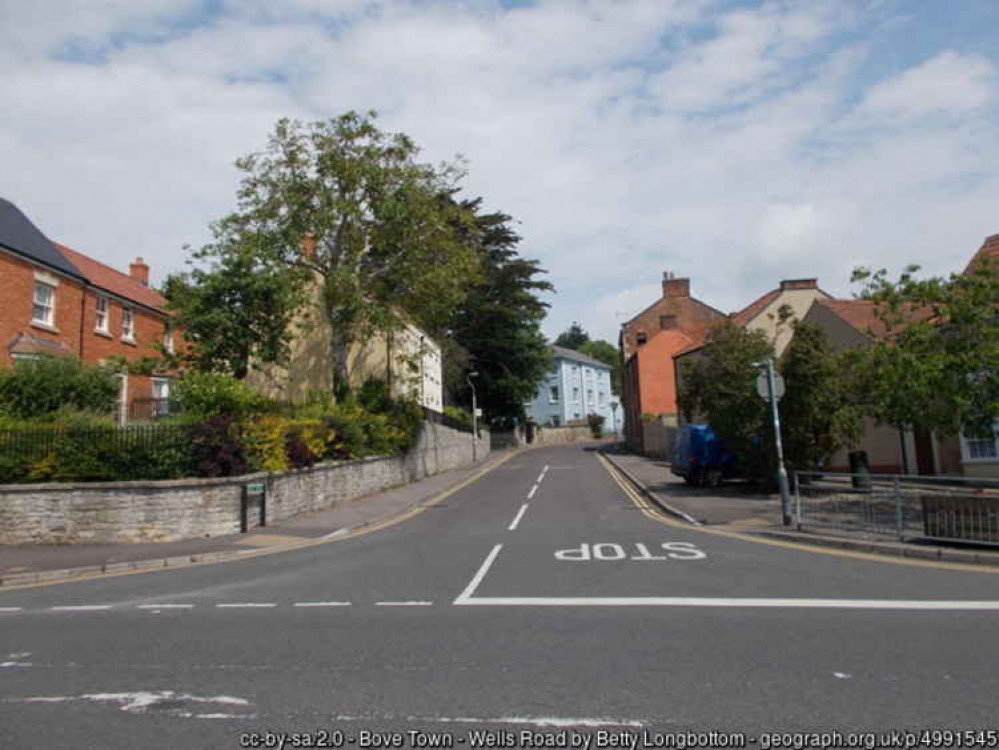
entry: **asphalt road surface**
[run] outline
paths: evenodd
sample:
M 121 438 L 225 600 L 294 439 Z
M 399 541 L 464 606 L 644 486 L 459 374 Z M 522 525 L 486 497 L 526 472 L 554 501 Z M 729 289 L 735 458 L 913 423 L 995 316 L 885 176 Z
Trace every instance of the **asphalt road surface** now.
M 727 733 L 748 732 L 745 746 L 767 749 L 772 732 L 999 729 L 999 574 L 798 549 L 699 531 L 666 521 L 625 491 L 593 448 L 566 445 L 520 453 L 473 484 L 401 523 L 315 547 L 236 562 L 0 592 L 0 748 L 230 748 L 294 746 L 367 747 L 476 746 L 488 740 L 506 748 L 560 743 L 581 748 L 667 746 L 689 730 L 725 732 L 720 741 L 739 746 Z

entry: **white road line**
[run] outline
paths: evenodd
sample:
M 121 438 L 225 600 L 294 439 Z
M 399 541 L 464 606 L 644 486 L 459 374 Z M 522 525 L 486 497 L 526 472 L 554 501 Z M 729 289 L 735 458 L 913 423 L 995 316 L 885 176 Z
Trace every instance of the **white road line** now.
M 340 607 L 351 606 L 351 602 L 335 601 L 328 602 L 300 602 L 294 603 L 293 607 L 308 608 L 335 607 Z
M 528 500 L 534 499 L 533 498 L 538 489 L 538 484 L 534 484 L 527 497 Z
M 21 607 L 0 607 L 0 613 L 10 613 L 23 611 Z
M 196 605 L 192 604 L 164 603 L 162 604 L 151 604 L 137 605 L 136 609 L 145 610 L 177 609 L 191 609 Z
M 670 597 L 487 597 L 474 599 L 463 594 L 454 604 L 462 605 L 503 606 L 634 606 L 693 607 L 762 608 L 874 609 L 879 610 L 993 611 L 999 610 L 999 601 L 925 600 L 776 599 Z
M 430 601 L 381 601 L 374 604 L 377 606 L 430 606 L 434 603 Z
M 111 609 L 111 605 L 62 605 L 50 607 L 50 611 L 105 611 Z
M 525 502 L 521 507 L 519 511 L 514 519 L 508 528 L 509 531 L 517 530 L 516 529 L 519 523 L 527 510 L 529 506 Z
M 219 603 L 215 605 L 218 608 L 273 608 L 277 606 L 275 603 Z
M 540 484 L 544 479 L 545 475 L 545 471 L 542 471 L 539 475 L 538 479 L 536 481 L 537 484 Z
M 468 601 L 482 581 L 502 548 L 502 544 L 497 544 L 493 548 L 463 592 L 458 597 L 454 603 L 459 604 L 469 603 Z

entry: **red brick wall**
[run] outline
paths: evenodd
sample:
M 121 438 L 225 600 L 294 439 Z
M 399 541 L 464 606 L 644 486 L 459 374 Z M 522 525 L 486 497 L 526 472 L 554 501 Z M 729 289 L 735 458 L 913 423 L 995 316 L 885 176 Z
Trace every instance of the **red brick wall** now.
M 11 360 L 7 346 L 21 333 L 64 343 L 74 355 L 79 355 L 81 301 L 83 293 L 82 284 L 69 278 L 47 271 L 44 267 L 33 264 L 0 250 L 0 298 L 3 302 L 0 308 L 0 365 L 9 365 Z M 54 331 L 31 323 L 36 271 L 48 273 L 59 281 L 55 292 Z
M 122 327 L 124 303 L 113 297 L 108 298 L 108 335 L 98 333 L 96 329 L 96 301 L 100 294 L 98 290 L 87 289 L 84 317 L 83 350 L 83 360 L 89 362 L 96 362 L 111 355 L 121 355 L 132 361 L 145 356 L 154 357 L 159 355 L 154 345 L 162 342 L 166 317 L 148 312 L 145 308 L 132 306 L 135 344 L 127 343 L 122 339 Z
M 662 297 L 653 305 L 627 324 L 622 329 L 624 354 L 625 358 L 635 351 L 637 346 L 636 334 L 644 330 L 649 341 L 661 329 L 661 316 L 676 316 L 676 329 L 681 331 L 696 342 L 703 340 L 711 326 L 725 318 L 724 314 L 700 302 L 693 297 Z

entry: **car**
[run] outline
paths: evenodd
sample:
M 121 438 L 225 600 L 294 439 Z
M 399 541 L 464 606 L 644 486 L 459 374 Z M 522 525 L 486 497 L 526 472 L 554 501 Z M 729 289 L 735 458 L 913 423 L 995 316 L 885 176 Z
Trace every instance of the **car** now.
M 696 486 L 716 487 L 725 479 L 735 478 L 738 474 L 736 456 L 728 451 L 722 441 L 708 424 L 686 424 L 681 427 L 673 446 L 671 457 L 671 470 L 674 475 L 681 477 L 689 484 Z

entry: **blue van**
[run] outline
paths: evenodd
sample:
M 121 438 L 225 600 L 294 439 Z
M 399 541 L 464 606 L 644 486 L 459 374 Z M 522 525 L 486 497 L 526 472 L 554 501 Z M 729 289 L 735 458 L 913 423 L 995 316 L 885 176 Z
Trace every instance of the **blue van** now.
M 671 469 L 673 474 L 681 477 L 688 483 L 695 486 L 717 487 L 723 479 L 729 479 L 737 476 L 736 456 L 727 450 L 721 440 L 708 424 L 686 424 L 681 427 L 674 444 L 671 456 Z

